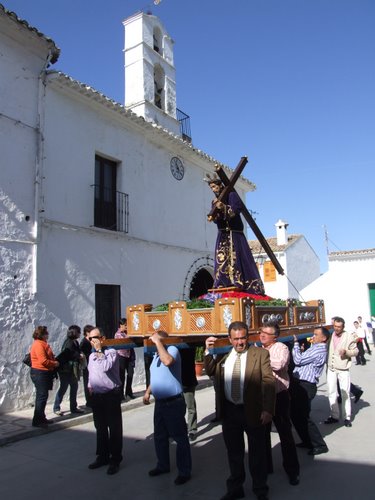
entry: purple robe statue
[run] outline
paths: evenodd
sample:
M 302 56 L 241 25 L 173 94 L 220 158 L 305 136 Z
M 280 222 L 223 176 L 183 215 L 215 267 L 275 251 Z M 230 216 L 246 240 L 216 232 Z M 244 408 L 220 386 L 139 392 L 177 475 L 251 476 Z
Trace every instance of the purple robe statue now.
M 227 202 L 224 202 L 224 208 L 219 212 L 214 221 L 217 225 L 218 229 L 218 234 L 215 249 L 214 288 L 227 287 L 236 287 L 245 292 L 258 295 L 265 295 L 264 287 L 248 243 L 243 232 L 244 227 L 240 214 L 241 206 L 239 197 L 237 193 L 231 192 L 228 197 Z

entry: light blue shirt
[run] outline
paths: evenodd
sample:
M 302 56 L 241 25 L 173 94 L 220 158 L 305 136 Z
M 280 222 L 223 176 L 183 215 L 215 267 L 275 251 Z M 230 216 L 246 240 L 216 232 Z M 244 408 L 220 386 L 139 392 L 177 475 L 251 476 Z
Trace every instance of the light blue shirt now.
M 182 393 L 181 374 L 181 358 L 178 349 L 174 346 L 169 346 L 167 349 L 168 353 L 176 360 L 171 366 L 165 366 L 160 359 L 159 355 L 156 352 L 150 367 L 150 378 L 151 392 L 156 400 L 172 397 Z

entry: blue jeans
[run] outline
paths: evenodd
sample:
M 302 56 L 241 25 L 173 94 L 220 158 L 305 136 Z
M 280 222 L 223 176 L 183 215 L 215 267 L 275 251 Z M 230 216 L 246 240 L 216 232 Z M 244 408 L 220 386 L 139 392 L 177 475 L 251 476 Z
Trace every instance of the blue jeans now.
M 51 390 L 53 382 L 52 374 L 50 371 L 31 368 L 30 374 L 32 382 L 34 383 L 36 390 L 36 397 L 32 425 L 38 425 L 46 421 L 45 411 L 46 403 L 47 403 L 49 390 Z
M 77 409 L 77 401 L 78 381 L 76 377 L 74 376 L 73 372 L 67 373 L 63 372 L 59 372 L 60 384 L 59 390 L 56 394 L 56 396 L 54 404 L 53 411 L 60 411 L 60 406 L 68 387 L 70 386 L 70 411 L 73 411 Z
M 176 452 L 176 463 L 178 470 L 178 474 L 182 476 L 190 476 L 192 465 L 190 445 L 188 437 L 187 428 L 185 417 L 186 406 L 183 396 L 170 401 L 158 400 L 155 401 L 154 419 L 154 442 L 157 459 L 157 468 L 166 471 L 170 471 L 169 444 L 169 436 L 177 443 Z

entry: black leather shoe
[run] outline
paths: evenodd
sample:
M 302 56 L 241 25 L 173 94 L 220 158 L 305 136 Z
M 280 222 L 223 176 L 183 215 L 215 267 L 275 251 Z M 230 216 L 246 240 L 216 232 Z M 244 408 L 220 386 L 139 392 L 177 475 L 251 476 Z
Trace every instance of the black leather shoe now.
M 215 416 L 215 417 L 210 420 L 211 423 L 220 423 L 221 421 L 220 419 Z
M 312 446 L 306 443 L 302 442 L 298 443 L 296 443 L 296 447 L 298 448 L 302 448 L 311 449 L 312 447 Z
M 345 419 L 347 420 L 344 420 L 344 426 L 347 427 L 352 427 L 352 424 L 350 420 L 349 419 Z
M 331 424 L 338 423 L 339 421 L 339 420 L 331 416 L 327 418 L 324 422 L 324 424 Z
M 354 401 L 356 403 L 358 403 L 359 400 L 363 394 L 363 390 L 360 390 L 356 393 Z
M 321 454 L 326 453 L 329 451 L 327 446 L 318 446 L 320 447 L 315 447 L 311 449 L 308 453 L 309 455 L 313 455 L 313 456 Z
M 148 472 L 149 476 L 153 477 L 168 473 L 171 471 L 167 470 L 163 470 L 156 468 L 154 468 Z
M 92 470 L 109 464 L 109 460 L 102 460 L 97 458 L 95 461 L 88 465 L 88 468 Z
M 178 485 L 182 485 L 189 481 L 191 478 L 191 476 L 184 476 L 178 475 L 174 481 L 175 484 Z
M 234 500 L 241 499 L 245 497 L 245 494 L 243 489 L 232 492 L 228 492 L 219 500 Z
M 300 481 L 299 475 L 293 475 L 289 476 L 289 484 L 295 486 L 293 485 L 298 485 Z
M 77 408 L 73 410 L 71 410 L 72 415 L 73 414 L 81 414 L 85 413 L 84 410 L 82 410 Z
M 118 472 L 120 467 L 119 464 L 110 464 L 107 470 L 107 474 L 109 475 L 113 475 L 117 473 Z
M 48 429 L 48 423 L 46 422 L 41 422 L 39 423 L 32 423 L 33 428 L 34 427 L 37 427 L 45 429 Z
M 132 393 L 131 394 L 127 394 L 126 397 L 128 397 L 133 400 L 134 399 L 137 397 Z

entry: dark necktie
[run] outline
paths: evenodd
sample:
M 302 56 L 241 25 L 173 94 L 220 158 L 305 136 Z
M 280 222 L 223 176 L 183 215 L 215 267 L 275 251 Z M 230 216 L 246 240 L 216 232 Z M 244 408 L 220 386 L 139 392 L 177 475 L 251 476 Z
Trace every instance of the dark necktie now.
M 237 355 L 233 368 L 231 384 L 231 394 L 232 400 L 236 403 L 238 403 L 241 399 L 241 387 L 240 383 L 241 377 L 241 357 L 240 359 L 241 354 L 237 352 Z

